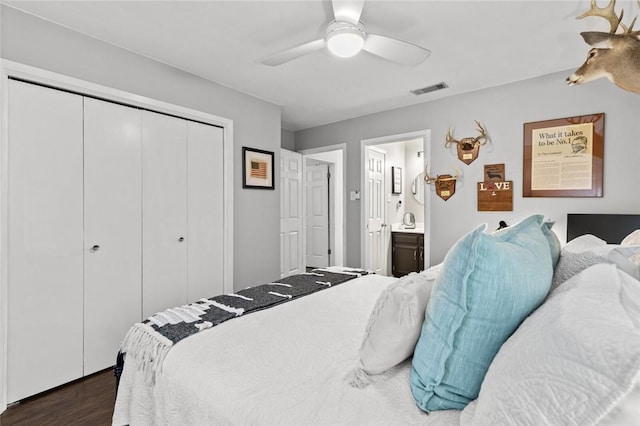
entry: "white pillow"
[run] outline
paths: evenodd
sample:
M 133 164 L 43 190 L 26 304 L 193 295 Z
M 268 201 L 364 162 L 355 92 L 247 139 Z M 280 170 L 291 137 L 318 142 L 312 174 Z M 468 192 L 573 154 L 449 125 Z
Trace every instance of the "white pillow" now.
M 640 279 L 640 266 L 633 263 L 630 258 L 640 252 L 640 246 L 624 246 L 607 244 L 606 242 L 592 235 L 588 234 L 576 238 L 563 247 L 561 251 L 559 261 L 555 268 L 551 289 L 551 291 L 573 276 L 590 266 L 599 263 L 608 263 L 613 264 L 636 279 Z
M 586 234 L 577 237 L 572 240 L 568 242 L 565 248 L 571 248 L 575 250 L 588 249 L 599 246 L 606 246 L 607 242 L 591 234 Z
M 625 246 L 607 245 L 610 249 L 607 254 L 607 260 L 611 263 L 615 264 L 620 269 L 624 271 L 636 279 L 640 280 L 640 263 L 637 263 L 633 260 L 640 255 L 640 245 L 636 246 Z
M 640 229 L 634 231 L 628 235 L 622 240 L 621 245 L 623 246 L 627 246 L 634 245 L 632 246 L 640 245 Z M 640 267 L 640 253 L 637 253 L 631 256 L 629 260 Z
M 363 387 L 369 384 L 368 375 L 380 374 L 402 362 L 412 354 L 420 334 L 425 315 L 426 308 L 437 273 L 426 272 L 420 273 L 412 273 L 390 284 L 380 295 L 372 311 L 364 336 L 359 353 L 358 367 L 352 372 L 351 385 L 358 387 Z
M 620 404 L 637 400 L 632 392 L 640 377 L 640 282 L 609 264 L 599 264 L 590 267 L 565 283 L 551 294 L 547 301 L 525 320 L 501 348 L 490 366 L 477 399 L 464 410 L 460 418 L 460 426 L 472 425 L 551 424 L 592 425 L 619 411 Z
M 628 235 L 622 240 L 621 245 L 640 245 L 640 229 L 634 231 Z

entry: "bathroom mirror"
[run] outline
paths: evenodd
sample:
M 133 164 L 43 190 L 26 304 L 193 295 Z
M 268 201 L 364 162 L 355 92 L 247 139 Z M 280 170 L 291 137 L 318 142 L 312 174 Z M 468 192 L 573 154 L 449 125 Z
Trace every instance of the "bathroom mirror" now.
M 414 179 L 412 183 L 411 190 L 413 196 L 418 203 L 422 205 L 424 204 L 424 172 L 420 172 Z

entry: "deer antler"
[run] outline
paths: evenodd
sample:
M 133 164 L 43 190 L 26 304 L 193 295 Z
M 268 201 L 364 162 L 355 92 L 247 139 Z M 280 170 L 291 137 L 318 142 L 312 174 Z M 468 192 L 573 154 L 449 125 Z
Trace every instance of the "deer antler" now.
M 628 35 L 636 36 L 640 35 L 640 30 L 636 31 L 633 31 L 633 28 L 636 22 L 637 18 L 637 15 L 633 20 L 630 25 L 626 30 L 625 34 L 630 34 Z M 637 0 L 638 6 L 640 9 L 640 0 Z
M 478 132 L 480 132 L 480 136 L 474 139 L 478 142 L 478 144 L 482 146 L 486 144 L 488 140 L 488 136 L 484 127 L 476 120 L 475 120 L 477 127 Z
M 611 28 L 609 32 L 612 34 L 616 33 L 616 32 L 621 23 L 623 17 L 624 11 L 623 9 L 619 17 L 617 15 L 615 12 L 615 4 L 616 0 L 611 0 L 608 5 L 602 8 L 598 7 L 595 0 L 591 0 L 591 4 L 590 9 L 579 16 L 575 19 L 582 19 L 588 16 L 598 16 L 606 19 L 609 23 Z M 624 24 L 623 27 L 624 30 Z
M 461 175 L 460 169 L 457 167 L 455 167 L 456 173 L 451 179 L 452 180 L 456 180 L 460 179 Z
M 446 137 L 445 147 L 449 148 L 448 147 L 453 143 L 457 143 L 456 144 L 460 143 L 460 141 L 456 139 L 454 139 L 451 133 L 451 127 L 449 127 Z
M 466 138 L 461 141 L 453 138 L 451 132 L 451 128 L 449 127 L 446 137 L 445 147 L 449 147 L 450 145 L 454 143 L 458 144 L 463 143 L 467 144 L 469 140 L 473 140 L 473 142 L 478 144 L 482 146 L 486 144 L 488 140 L 488 136 L 484 127 L 480 123 L 479 121 L 475 120 L 477 126 L 477 130 L 480 134 L 480 136 L 473 138 Z
M 425 164 L 424 173 L 424 180 L 426 184 L 430 184 L 436 181 L 437 181 L 437 177 L 433 177 L 428 174 L 428 164 Z
M 640 30 L 634 31 L 633 32 L 633 28 L 636 22 L 637 18 L 637 15 L 633 20 L 628 28 L 626 29 L 625 34 L 626 35 L 636 36 L 640 35 Z M 639 1 L 639 8 L 640 6 L 640 0 Z
M 442 178 L 438 176 L 436 177 L 430 176 L 428 173 L 428 164 L 425 164 L 424 175 L 424 179 L 425 183 L 430 184 L 434 182 L 443 182 L 447 181 L 458 180 L 460 177 L 460 171 L 456 166 L 456 173 L 454 176 L 446 178 Z
M 640 35 L 640 30 L 636 31 L 633 31 L 633 28 L 636 22 L 637 18 L 637 15 L 632 21 L 629 27 L 627 28 L 622 24 L 621 24 L 625 30 L 625 34 L 629 35 L 636 36 Z M 637 0 L 638 6 L 640 9 L 640 0 Z

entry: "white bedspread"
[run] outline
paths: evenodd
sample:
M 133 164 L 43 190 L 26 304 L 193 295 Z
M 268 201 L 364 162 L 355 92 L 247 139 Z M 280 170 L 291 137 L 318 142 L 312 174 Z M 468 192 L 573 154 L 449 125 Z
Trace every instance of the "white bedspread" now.
M 384 375 L 377 377 L 367 388 L 353 388 L 348 383 L 349 372 L 355 367 L 361 341 L 370 312 L 379 294 L 394 279 L 371 274 L 297 300 L 226 322 L 179 342 L 170 352 L 154 386 L 146 384 L 143 375 L 125 366 L 116 403 L 113 421 L 116 425 L 340 425 L 450 425 L 459 423 L 459 411 L 435 412 L 429 415 L 419 410 L 413 402 L 409 385 L 410 362 L 406 362 Z

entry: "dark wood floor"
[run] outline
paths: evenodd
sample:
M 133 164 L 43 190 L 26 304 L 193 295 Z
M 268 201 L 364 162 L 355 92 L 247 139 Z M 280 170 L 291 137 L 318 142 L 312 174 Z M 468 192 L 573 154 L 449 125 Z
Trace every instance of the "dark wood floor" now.
M 112 369 L 108 369 L 56 389 L 22 401 L 18 404 L 10 407 L 0 416 L 0 426 L 7 426 L 22 425 L 26 426 L 65 425 L 86 425 L 91 426 L 110 425 L 112 416 L 115 398 L 115 380 Z

